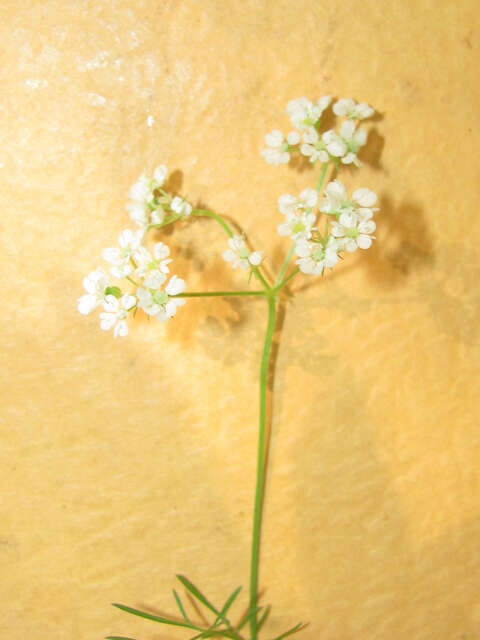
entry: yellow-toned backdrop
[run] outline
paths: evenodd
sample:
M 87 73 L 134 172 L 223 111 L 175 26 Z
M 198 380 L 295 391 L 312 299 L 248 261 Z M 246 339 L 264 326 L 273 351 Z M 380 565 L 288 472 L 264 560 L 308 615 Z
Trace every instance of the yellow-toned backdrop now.
M 99 329 L 97 316 L 81 317 L 75 308 L 84 275 L 101 264 L 100 254 L 130 222 L 124 208 L 129 187 L 141 172 L 166 162 L 179 192 L 238 221 L 256 247 L 265 249 L 271 269 L 278 268 L 288 244 L 276 234 L 278 194 L 299 191 L 315 181 L 314 171 L 267 165 L 259 154 L 266 131 L 289 128 L 284 104 L 294 97 L 349 96 L 372 103 L 381 116 L 369 124 L 370 138 L 362 169 L 341 173 L 349 188 L 368 186 L 380 195 L 377 238 L 372 250 L 351 255 L 327 278 L 299 278 L 284 317 L 276 365 L 273 424 L 261 567 L 262 602 L 273 603 L 265 637 L 273 637 L 299 620 L 310 621 L 303 640 L 475 640 L 480 638 L 479 570 L 478 401 L 480 340 L 479 183 L 479 9 L 475 0 L 345 0 L 142 1 L 6 0 L 1 7 L 0 179 L 2 254 L 2 401 L 0 559 L 0 637 L 12 640 L 96 640 L 112 632 L 145 640 L 181 639 L 189 635 L 128 616 L 109 606 L 112 601 L 173 613 L 174 573 L 185 573 L 219 603 L 240 583 L 245 588 L 233 618 L 246 606 L 257 422 L 257 373 L 266 319 L 265 301 L 191 300 L 165 328 L 138 317 L 127 339 L 117 340 Z M 192 289 L 240 287 L 243 279 L 219 258 L 226 240 L 215 224 L 203 219 L 170 235 L 178 272 Z

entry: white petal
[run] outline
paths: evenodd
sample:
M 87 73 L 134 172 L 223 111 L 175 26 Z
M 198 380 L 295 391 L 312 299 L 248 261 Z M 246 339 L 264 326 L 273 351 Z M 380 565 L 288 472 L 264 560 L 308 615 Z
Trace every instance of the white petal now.
M 287 136 L 287 141 L 289 145 L 297 145 L 300 140 L 300 134 L 296 131 L 291 131 Z
M 305 258 L 311 255 L 313 248 L 313 244 L 304 239 L 301 239 L 296 242 L 295 249 L 295 254 L 301 258 Z
M 161 242 L 157 242 L 154 246 L 153 251 L 154 255 L 157 260 L 161 260 L 168 257 L 170 253 L 170 251 L 169 247 L 165 244 Z
M 128 333 L 128 326 L 126 321 L 125 320 L 121 320 L 115 325 L 113 334 L 115 338 L 118 337 L 123 337 L 127 335 Z
M 305 143 L 315 144 L 319 140 L 319 136 L 317 131 L 316 130 L 312 128 L 312 129 L 306 131 L 303 135 L 303 139 Z
M 252 265 L 256 266 L 260 264 L 262 260 L 262 256 L 260 252 L 256 251 L 253 251 L 248 258 L 248 260 Z
M 333 110 L 336 115 L 343 116 L 347 115 L 351 110 L 355 108 L 355 101 L 350 98 L 344 98 L 338 100 L 333 106 Z
M 134 296 L 130 294 L 124 294 L 121 299 L 121 303 L 124 309 L 128 310 L 135 306 L 137 301 L 135 296 Z
M 122 262 L 122 259 L 120 249 L 116 248 L 105 248 L 102 253 L 103 258 L 108 262 L 112 264 L 117 264 Z
M 358 246 L 362 249 L 368 249 L 372 244 L 372 240 L 370 236 L 361 234 L 356 238 Z
M 315 153 L 315 148 L 308 144 L 302 144 L 300 147 L 300 151 L 303 155 L 308 157 L 311 156 Z
M 317 104 L 322 112 L 327 108 L 331 101 L 331 97 L 330 95 L 326 95 L 321 97 L 317 100 Z
M 374 113 L 374 109 L 367 103 L 363 102 L 358 104 L 355 109 L 355 116 L 360 119 L 363 119 L 371 117 Z
M 281 223 L 283 224 L 278 225 L 277 230 L 280 236 L 287 236 L 291 234 L 291 229 L 289 225 L 285 223 Z
M 104 312 L 100 313 L 100 326 L 102 330 L 107 330 L 111 329 L 114 325 L 116 321 L 116 316 L 112 313 L 111 313 Z
M 165 305 L 165 312 L 168 318 L 172 317 L 175 315 L 177 308 L 177 304 L 176 306 L 175 302 L 170 300 Z
M 81 296 L 78 300 L 78 311 L 82 314 L 86 315 L 94 311 L 97 306 L 98 306 L 99 302 L 95 295 L 89 294 Z
M 235 260 L 237 256 L 235 252 L 231 249 L 227 249 L 223 251 L 222 256 L 225 261 L 230 262 L 231 262 Z
M 347 148 L 343 141 L 339 140 L 337 141 L 333 141 L 327 144 L 327 149 L 330 154 L 335 157 L 339 157 L 343 156 L 346 152 Z
M 144 284 L 147 288 L 158 289 L 164 283 L 167 278 L 165 274 L 158 270 L 153 270 L 148 273 L 144 280 Z
M 354 141 L 359 145 L 361 146 L 365 145 L 365 144 L 367 140 L 367 134 L 366 130 L 362 129 L 358 129 L 355 133 L 353 137 Z
M 278 206 L 280 213 L 287 214 L 292 212 L 293 208 L 297 203 L 297 197 L 291 194 L 282 194 L 278 199 Z
M 157 185 L 161 187 L 168 173 L 167 168 L 165 165 L 159 165 L 159 166 L 155 168 L 153 176 L 155 181 L 159 184 Z
M 352 120 L 347 120 L 342 123 L 342 124 L 340 128 L 340 133 L 341 137 L 346 139 L 350 139 L 352 138 L 355 131 L 355 124 Z
M 318 193 L 316 189 L 310 188 L 305 188 L 300 194 L 300 199 L 304 202 L 306 206 L 311 207 L 316 206 L 318 199 Z
M 186 288 L 186 284 L 184 280 L 175 275 L 173 275 L 165 288 L 166 293 L 169 295 L 176 295 L 182 293 Z
M 330 182 L 329 182 L 325 190 L 327 195 L 336 199 L 342 200 L 346 200 L 348 197 L 347 191 L 345 185 L 338 179 L 336 179 Z
M 265 140 L 268 147 L 278 148 L 282 145 L 284 138 L 283 133 L 279 130 L 273 130 L 272 132 L 265 135 Z
M 106 296 L 104 301 L 103 303 L 103 307 L 106 312 L 113 314 L 117 312 L 119 308 L 119 304 L 118 299 L 114 296 L 110 294 Z
M 352 199 L 362 207 L 370 207 L 374 205 L 377 201 L 377 197 L 374 192 L 367 188 L 361 188 L 353 191 Z

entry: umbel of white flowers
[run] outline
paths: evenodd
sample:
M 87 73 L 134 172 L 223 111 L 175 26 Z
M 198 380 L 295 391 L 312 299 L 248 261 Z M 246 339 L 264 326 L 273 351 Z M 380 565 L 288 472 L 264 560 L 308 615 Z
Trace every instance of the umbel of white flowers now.
M 175 315 L 178 307 L 184 304 L 185 281 L 176 275 L 170 275 L 170 248 L 162 242 L 147 245 L 149 230 L 204 214 L 205 210 L 197 210 L 181 196 L 168 193 L 164 187 L 168 172 L 164 164 L 156 167 L 151 178 L 143 174 L 131 188 L 126 208 L 138 229 L 126 229 L 119 234 L 117 247 L 103 250 L 103 258 L 109 265 L 110 277 L 100 266 L 84 278 L 83 283 L 86 293 L 78 299 L 78 311 L 88 315 L 100 306 L 100 327 L 105 330 L 113 329 L 114 337 L 128 335 L 127 318 L 139 310 L 164 322 Z M 367 188 L 356 189 L 350 197 L 344 184 L 336 178 L 327 184 L 322 197 L 320 193 L 321 186 L 304 188 L 299 195 L 283 194 L 278 198 L 278 208 L 284 219 L 277 227 L 279 235 L 290 238 L 298 270 L 305 274 L 316 275 L 336 265 L 342 252 L 350 252 L 371 247 L 376 226 L 373 217 L 377 196 Z M 286 111 L 295 129 L 285 136 L 277 129 L 265 136 L 267 147 L 261 152 L 268 162 L 275 165 L 289 162 L 292 153 L 299 153 L 309 158 L 311 163 L 321 162 L 323 176 L 331 162 L 337 169 L 343 164 L 362 165 L 356 155 L 367 140 L 367 131 L 357 128 L 357 121 L 371 117 L 375 111 L 366 103 L 356 103 L 352 98 L 340 99 L 333 104 L 333 114 L 344 118 L 338 133 L 333 130 L 322 131 L 321 116 L 331 103 L 331 96 L 324 96 L 313 102 L 304 97 L 289 101 Z M 231 235 L 221 257 L 231 265 L 258 275 L 264 252 L 249 250 L 243 235 Z M 220 222 L 221 217 L 208 211 Z M 117 280 L 111 283 L 110 275 Z

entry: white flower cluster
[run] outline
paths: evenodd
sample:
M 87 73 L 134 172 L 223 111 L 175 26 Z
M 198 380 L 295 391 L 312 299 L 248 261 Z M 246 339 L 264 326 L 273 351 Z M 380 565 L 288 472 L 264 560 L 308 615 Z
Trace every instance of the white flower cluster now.
M 328 163 L 331 159 L 336 163 L 361 165 L 357 157 L 357 153 L 367 140 L 367 132 L 357 127 L 355 120 L 360 120 L 368 118 L 374 114 L 374 110 L 366 103 L 357 103 L 351 98 L 340 99 L 334 103 L 332 109 L 335 115 L 348 118 L 341 125 L 339 131 L 329 130 L 321 132 L 321 118 L 323 113 L 331 103 L 331 96 L 320 97 L 315 103 L 304 97 L 289 101 L 286 111 L 293 125 L 298 131 L 292 131 L 285 137 L 281 131 L 277 129 L 265 135 L 266 148 L 261 152 L 267 162 L 276 165 L 289 162 L 291 153 L 298 151 L 313 163 L 317 161 Z
M 323 236 L 316 225 L 318 213 L 314 213 L 318 200 L 318 193 L 315 189 L 305 188 L 298 197 L 291 194 L 284 194 L 279 197 L 278 203 L 279 211 L 285 215 L 285 221 L 278 226 L 278 233 L 283 236 L 290 236 L 295 243 L 294 250 L 299 259 L 295 262 L 303 273 L 315 275 L 322 273 L 326 267 L 332 268 L 338 262 L 339 254 L 343 251 L 354 252 L 357 248 L 366 249 L 371 246 L 376 225 L 372 218 L 377 197 L 374 192 L 366 188 L 356 189 L 350 199 L 344 184 L 338 178 L 327 185 L 324 199 L 319 203 L 318 211 L 327 215 L 325 231 Z
M 112 284 L 106 272 L 100 267 L 90 273 L 82 282 L 87 293 L 78 299 L 78 311 L 83 314 L 89 314 L 99 307 L 104 308 L 100 315 L 100 327 L 104 330 L 113 329 L 114 337 L 128 335 L 127 316 L 139 309 L 163 322 L 174 316 L 178 307 L 184 304 L 185 300 L 178 296 L 185 291 L 186 286 L 184 280 L 175 275 L 169 276 L 170 248 L 162 242 L 156 242 L 151 250 L 145 246 L 144 241 L 146 227 L 164 219 L 166 210 L 179 215 L 189 215 L 192 209 L 190 205 L 177 196 L 173 198 L 163 190 L 159 191 L 168 171 L 163 165 L 156 168 L 152 180 L 142 176 L 133 186 L 130 191 L 130 201 L 127 207 L 131 216 L 142 228 L 135 231 L 127 229 L 120 233 L 117 247 L 103 249 L 103 257 L 110 266 L 110 274 L 115 278 L 126 280 L 127 285 L 131 290 L 125 293 L 117 284 Z
M 316 189 L 306 188 L 297 196 L 287 193 L 278 198 L 278 207 L 285 220 L 277 226 L 280 236 L 289 236 L 294 243 L 293 250 L 297 257 L 296 263 L 302 273 L 316 275 L 336 265 L 342 251 L 354 252 L 357 248 L 366 249 L 371 246 L 376 225 L 372 218 L 377 197 L 371 190 L 364 188 L 355 190 L 350 199 L 343 183 L 337 179 L 330 182 L 326 187 L 324 197 L 320 200 L 319 192 L 322 179 Z M 322 115 L 332 102 L 331 96 L 320 97 L 315 103 L 304 97 L 289 101 L 286 110 L 296 130 L 289 133 L 285 139 L 281 130 L 275 130 L 265 136 L 267 147 L 261 153 L 269 163 L 277 165 L 289 162 L 291 153 L 298 152 L 314 163 L 319 161 L 323 164 L 322 171 L 323 177 L 331 160 L 337 169 L 341 164 L 361 166 L 356 154 L 367 141 L 367 131 L 357 127 L 357 121 L 371 117 L 374 113 L 373 107 L 364 102 L 359 104 L 350 98 L 339 99 L 331 105 L 334 115 L 345 118 L 337 132 L 332 129 L 321 131 Z M 321 213 L 326 217 L 323 235 L 317 225 L 317 218 Z
M 192 205 L 178 195 L 173 197 L 162 188 L 164 184 L 167 174 L 167 169 L 164 165 L 160 165 L 154 170 L 152 179 L 143 174 L 131 188 L 129 193 L 130 201 L 125 207 L 130 214 L 131 219 L 145 231 L 150 224 L 159 225 L 163 223 L 167 214 L 170 213 L 179 216 L 189 216 L 192 211 Z

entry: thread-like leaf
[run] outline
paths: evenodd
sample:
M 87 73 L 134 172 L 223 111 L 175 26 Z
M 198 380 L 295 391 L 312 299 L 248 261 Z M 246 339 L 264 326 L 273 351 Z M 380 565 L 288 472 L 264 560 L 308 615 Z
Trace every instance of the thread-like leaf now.
M 236 630 L 238 631 L 255 615 L 263 608 L 259 606 L 257 606 L 252 610 L 248 611 L 238 624 L 236 626 Z
M 303 622 L 300 622 L 292 628 L 280 635 L 272 639 L 275 640 L 281 640 L 286 637 L 294 633 L 299 630 L 302 626 Z
M 257 627 L 258 631 L 260 630 L 268 615 L 270 611 L 270 605 L 267 605 L 264 611 L 257 624 Z
M 188 591 L 208 608 L 218 616 L 219 612 L 200 591 L 184 576 L 177 574 L 178 580 L 186 587 Z
M 241 585 L 234 590 L 225 603 L 217 618 L 212 626 L 212 628 L 218 625 L 219 622 L 223 620 L 229 624 L 227 618 L 226 620 L 226 615 L 228 611 L 238 595 L 242 588 Z
M 104 639 L 107 640 L 134 640 L 136 639 L 128 637 L 120 636 L 108 636 Z
M 173 589 L 173 593 L 178 606 L 182 615 L 186 621 L 188 623 L 193 626 L 193 624 L 189 618 L 188 617 L 186 613 L 180 598 L 175 590 L 176 589 Z
M 215 637 L 215 636 L 231 638 L 237 638 L 231 631 L 224 629 L 214 629 L 211 627 L 189 639 L 192 640 L 197 640 L 205 638 Z
M 238 586 L 232 593 L 227 600 L 219 615 L 224 617 L 235 600 L 242 588 L 241 586 Z
M 158 622 L 164 624 L 189 628 L 198 629 L 195 625 L 185 623 L 154 615 L 135 609 L 131 607 L 116 603 L 111 603 L 116 607 L 128 613 L 151 620 L 151 621 Z

